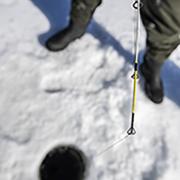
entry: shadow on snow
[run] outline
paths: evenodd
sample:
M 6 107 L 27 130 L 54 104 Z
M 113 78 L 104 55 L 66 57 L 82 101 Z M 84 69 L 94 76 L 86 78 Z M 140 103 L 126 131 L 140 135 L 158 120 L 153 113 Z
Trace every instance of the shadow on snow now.
M 60 29 L 61 29 L 68 25 L 68 20 L 70 8 L 71 2 L 71 0 L 30 0 L 34 3 L 35 7 L 36 5 L 46 17 L 48 19 L 50 26 L 49 30 L 46 32 L 42 34 L 40 34 L 38 38 L 40 43 L 41 43 L 43 46 L 45 42 L 49 37 Z

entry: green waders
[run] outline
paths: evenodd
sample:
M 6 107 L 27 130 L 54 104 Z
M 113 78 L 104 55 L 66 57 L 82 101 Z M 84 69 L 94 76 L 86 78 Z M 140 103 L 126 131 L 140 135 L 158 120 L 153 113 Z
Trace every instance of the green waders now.
M 70 21 L 69 26 L 55 34 L 54 36 L 50 37 L 46 43 L 46 46 L 49 50 L 53 51 L 57 51 L 65 49 L 70 43 L 78 38 L 79 38 L 84 34 L 89 23 L 96 8 L 100 5 L 102 0 L 72 0 L 72 6 L 70 16 Z
M 74 24 L 87 25 L 91 19 L 94 12 L 97 7 L 101 4 L 102 0 L 72 0 L 71 18 L 71 19 Z
M 167 59 L 172 52 L 180 43 L 180 0 L 142 0 L 143 6 L 141 9 L 141 17 L 147 33 L 147 39 L 146 43 L 147 49 L 145 56 L 161 64 L 162 63 Z
M 145 27 L 147 35 L 146 44 L 146 50 L 144 58 L 144 61 L 140 67 L 141 74 L 143 75 L 145 81 L 144 82 L 145 93 L 153 102 L 158 104 L 162 102 L 164 97 L 164 93 L 163 82 L 160 75 L 162 66 L 164 62 L 178 45 L 180 44 L 180 0 L 142 0 L 143 6 L 141 9 L 141 15 L 142 21 Z

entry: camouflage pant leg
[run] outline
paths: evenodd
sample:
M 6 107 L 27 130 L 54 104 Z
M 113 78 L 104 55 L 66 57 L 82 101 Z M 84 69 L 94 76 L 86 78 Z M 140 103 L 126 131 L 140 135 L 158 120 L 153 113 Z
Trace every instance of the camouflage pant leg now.
M 83 26 L 88 24 L 91 19 L 94 12 L 97 7 L 101 4 L 102 0 L 72 0 L 72 4 L 71 17 L 72 22 L 76 22 L 75 23 Z
M 179 9 L 180 7 L 180 1 L 178 0 L 142 0 L 143 4 L 144 4 L 142 8 L 141 9 L 141 15 L 142 21 L 145 27 L 147 35 L 147 42 L 146 40 L 147 49 L 145 55 L 145 57 L 149 57 L 151 59 L 155 60 L 156 62 L 163 63 L 177 46 L 179 45 L 180 41 L 180 19 L 179 21 L 180 13 Z

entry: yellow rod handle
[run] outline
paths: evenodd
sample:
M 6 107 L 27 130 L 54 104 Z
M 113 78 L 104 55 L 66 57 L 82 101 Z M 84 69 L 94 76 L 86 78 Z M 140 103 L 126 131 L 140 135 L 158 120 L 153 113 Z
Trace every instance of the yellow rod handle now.
M 133 94 L 133 98 L 132 109 L 132 113 L 135 113 L 136 103 L 136 96 L 137 86 L 138 72 L 139 71 L 135 70 L 134 75 L 134 81 Z

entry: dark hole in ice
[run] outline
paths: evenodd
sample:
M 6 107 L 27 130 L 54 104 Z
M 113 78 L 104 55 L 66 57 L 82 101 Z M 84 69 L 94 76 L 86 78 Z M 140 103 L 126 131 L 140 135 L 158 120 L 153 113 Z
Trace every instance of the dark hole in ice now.
M 84 178 L 86 167 L 86 158 L 83 152 L 75 147 L 70 145 L 71 146 L 60 146 L 56 147 L 49 152 L 45 157 L 42 162 L 40 166 L 39 172 L 40 180 L 83 180 Z

